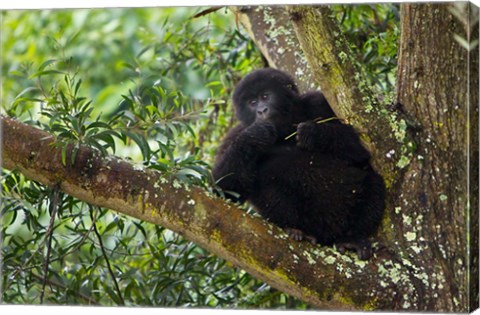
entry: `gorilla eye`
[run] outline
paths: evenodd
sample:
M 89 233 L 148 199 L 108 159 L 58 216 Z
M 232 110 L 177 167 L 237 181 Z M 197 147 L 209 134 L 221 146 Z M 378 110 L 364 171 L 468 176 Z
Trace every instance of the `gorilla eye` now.
M 269 94 L 265 93 L 266 94 L 262 94 L 261 97 L 262 100 L 267 100 L 269 98 Z
M 257 101 L 256 99 L 251 99 L 253 100 L 248 101 L 248 104 L 253 106 L 256 105 Z

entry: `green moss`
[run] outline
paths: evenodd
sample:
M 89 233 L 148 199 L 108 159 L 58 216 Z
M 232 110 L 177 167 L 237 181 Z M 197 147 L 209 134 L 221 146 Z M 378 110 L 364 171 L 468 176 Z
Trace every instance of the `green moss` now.
M 377 310 L 378 300 L 378 298 L 377 297 L 373 297 L 370 301 L 369 299 L 366 304 L 365 303 L 362 309 L 365 311 L 372 311 Z

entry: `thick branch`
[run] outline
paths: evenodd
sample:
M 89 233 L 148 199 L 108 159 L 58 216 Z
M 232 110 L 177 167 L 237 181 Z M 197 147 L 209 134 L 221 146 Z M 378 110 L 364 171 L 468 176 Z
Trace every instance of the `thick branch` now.
M 290 6 L 288 10 L 299 41 L 315 77 L 327 99 L 338 116 L 345 118 L 362 134 L 362 139 L 374 156 L 376 167 L 381 170 L 382 174 L 392 174 L 395 168 L 393 159 L 389 161 L 385 159 L 389 151 L 399 151 L 399 145 L 393 135 L 387 112 L 377 102 L 364 76 L 361 68 L 352 56 L 354 56 L 328 6 Z
M 414 291 L 408 268 L 390 258 L 376 257 L 367 262 L 359 261 L 352 255 L 341 255 L 333 249 L 290 241 L 281 230 L 195 187 L 186 187 L 177 181 L 164 178 L 159 172 L 137 168 L 126 162 L 114 157 L 103 158 L 90 149 L 81 146 L 73 166 L 62 164 L 61 149 L 56 147 L 54 137 L 45 132 L 9 118 L 2 117 L 3 129 L 3 166 L 11 170 L 16 169 L 26 176 L 43 184 L 58 187 L 65 192 L 90 204 L 113 209 L 124 214 L 163 226 L 182 235 L 202 247 L 242 268 L 263 281 L 318 308 L 333 309 L 393 309 L 410 306 L 406 303 Z
M 295 77 L 297 83 L 300 91 L 314 90 L 318 88 L 318 84 L 315 83 L 312 72 L 304 56 L 287 12 L 283 6 L 244 6 L 230 8 L 236 15 L 238 19 L 263 55 L 268 62 L 269 66 L 286 72 Z

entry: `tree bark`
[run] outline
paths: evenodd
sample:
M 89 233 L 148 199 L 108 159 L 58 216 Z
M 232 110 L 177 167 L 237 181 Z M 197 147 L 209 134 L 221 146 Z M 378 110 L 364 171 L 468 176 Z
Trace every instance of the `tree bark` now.
M 284 6 L 243 6 L 241 7 L 230 7 L 236 16 L 267 61 L 270 67 L 283 70 L 295 77 L 299 90 L 303 92 L 310 90 L 317 90 L 320 88 L 313 78 L 313 74 L 300 46 L 288 14 Z
M 455 40 L 456 34 L 471 41 L 478 34 L 478 30 L 472 34 L 467 33 L 459 20 L 451 14 L 452 4 L 402 4 L 401 15 L 401 34 L 397 94 L 398 101 L 402 106 L 402 110 L 416 125 L 411 132 L 413 151 L 408 155 L 409 163 L 391 196 L 394 201 L 394 208 L 389 209 L 396 249 L 415 266 L 415 273 L 426 281 L 422 288 L 416 287 L 412 300 L 420 311 L 445 311 L 466 312 L 479 302 L 469 304 L 469 281 L 478 281 L 478 270 L 472 270 L 471 259 L 475 257 L 478 264 L 478 154 L 478 46 L 470 52 Z

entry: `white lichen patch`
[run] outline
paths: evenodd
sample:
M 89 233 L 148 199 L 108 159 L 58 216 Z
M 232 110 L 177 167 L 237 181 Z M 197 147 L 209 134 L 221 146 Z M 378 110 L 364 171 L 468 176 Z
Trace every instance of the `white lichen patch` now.
M 407 232 L 405 235 L 406 240 L 409 241 L 414 241 L 416 238 L 416 233 L 414 232 Z
M 317 257 L 325 258 L 326 256 L 326 255 L 324 251 L 319 249 L 315 249 L 313 252 L 313 254 Z
M 412 218 L 410 216 L 403 214 L 402 216 L 403 220 L 403 224 L 410 226 L 411 226 L 412 222 Z
M 184 187 L 185 191 L 190 192 L 191 190 L 189 185 L 185 183 L 184 184 L 183 189 Z
M 293 254 L 293 259 L 295 263 L 298 263 L 299 261 L 299 257 L 295 254 Z
M 310 265 L 314 265 L 316 263 L 315 258 L 314 260 L 312 256 L 309 251 L 304 251 L 303 254 L 307 259 L 307 260 Z
M 423 272 L 421 273 L 415 273 L 414 276 L 420 280 L 422 281 L 422 282 L 425 286 L 429 286 L 429 277 L 427 273 Z
M 187 201 L 187 204 L 193 206 L 196 204 L 195 200 L 191 199 Z
M 133 167 L 133 169 L 137 171 L 144 171 L 145 167 L 144 169 L 143 165 L 139 164 L 135 164 L 131 166 Z
M 361 260 L 355 260 L 355 265 L 359 267 L 361 268 L 359 269 L 363 269 L 366 265 L 367 263 L 365 261 Z
M 390 159 L 392 158 L 395 153 L 395 151 L 396 150 L 392 149 L 388 152 L 387 151 L 386 157 Z
M 412 283 L 408 273 L 405 272 L 405 268 L 399 263 L 395 263 L 391 260 L 387 260 L 382 264 L 378 267 L 378 271 L 380 278 L 380 282 L 381 286 L 385 288 L 389 286 L 389 283 L 398 284 L 408 287 L 410 292 L 415 293 L 415 288 Z M 414 297 L 415 296 L 411 296 L 408 300 L 412 302 Z
M 410 247 L 416 254 L 418 254 L 422 251 L 421 247 L 414 245 Z
M 460 301 L 455 297 L 453 297 L 453 301 L 455 305 L 455 306 L 459 306 L 460 305 Z
M 406 309 L 410 308 L 411 305 L 409 301 L 407 299 L 402 306 L 405 310 Z
M 336 261 L 335 257 L 331 256 L 329 256 L 324 259 L 325 263 L 330 264 L 334 264 Z
M 342 273 L 344 270 L 343 265 L 341 264 L 337 264 L 336 269 L 339 273 Z
M 301 68 L 297 68 L 295 72 L 296 77 L 300 77 L 304 75 L 304 70 Z
M 423 215 L 421 214 L 419 214 L 416 219 L 416 223 L 419 224 L 421 224 L 423 221 Z
M 174 188 L 178 189 L 182 187 L 181 183 L 177 180 L 175 179 L 172 184 Z

